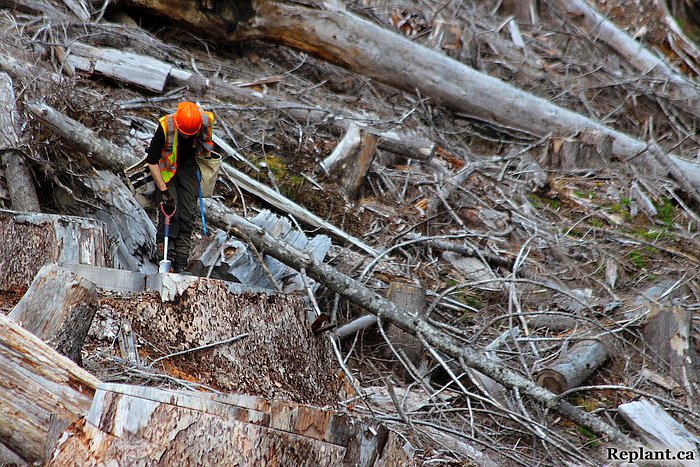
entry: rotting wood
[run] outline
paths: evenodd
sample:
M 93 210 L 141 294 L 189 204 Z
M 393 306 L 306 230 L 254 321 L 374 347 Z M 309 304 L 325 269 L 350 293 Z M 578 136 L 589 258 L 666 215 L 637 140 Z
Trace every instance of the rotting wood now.
M 493 362 L 481 353 L 449 335 L 437 329 L 419 317 L 407 313 L 391 302 L 381 297 L 361 284 L 327 265 L 316 262 L 306 254 L 288 246 L 239 216 L 235 215 L 230 218 L 232 231 L 241 231 L 251 239 L 261 251 L 268 254 L 293 267 L 300 268 L 304 267 L 312 278 L 347 298 L 353 303 L 391 322 L 407 332 L 421 335 L 429 344 L 444 353 L 464 361 L 467 365 L 476 369 L 508 388 L 518 388 L 521 393 L 536 400 L 567 418 L 621 445 L 633 445 L 633 441 L 617 429 L 596 417 L 565 401 L 559 399 L 556 395 L 500 364 Z
M 360 129 L 355 125 L 350 124 L 345 136 L 330 155 L 322 162 L 321 166 L 344 190 L 349 199 L 355 199 L 358 195 L 361 187 L 374 159 L 377 140 L 375 136 Z
M 30 463 L 45 461 L 45 446 L 52 441 L 46 438 L 52 418 L 64 427 L 81 417 L 88 411 L 98 382 L 96 378 L 51 348 L 47 344 L 0 313 L 0 442 L 24 460 Z
M 82 366 L 81 353 L 84 341 L 97 308 L 95 301 L 97 296 L 96 285 L 55 264 L 48 264 L 41 268 L 30 287 L 8 317 L 78 364 Z
M 50 263 L 81 264 L 106 267 L 111 266 L 108 237 L 105 225 L 101 222 L 84 218 L 43 214 L 21 214 L 9 211 L 0 211 L 0 290 L 8 290 L 14 288 L 28 288 L 43 265 Z
M 19 137 L 17 133 L 17 120 L 18 114 L 15 104 L 15 94 L 10 77 L 5 73 L 0 73 L 0 154 L 2 154 L 2 163 L 5 167 L 5 176 L 13 210 L 21 212 L 41 212 L 40 206 L 31 172 L 18 149 L 19 144 Z
M 536 378 L 537 384 L 556 394 L 560 394 L 578 386 L 594 373 L 608 359 L 609 354 L 604 344 L 595 340 L 588 340 L 579 342 L 554 361 L 538 372 Z
M 547 168 L 568 171 L 583 169 L 588 170 L 598 170 L 610 163 L 611 151 L 611 140 L 609 136 L 598 133 L 597 137 L 590 132 L 583 132 L 571 138 L 552 138 L 544 148 L 540 162 Z

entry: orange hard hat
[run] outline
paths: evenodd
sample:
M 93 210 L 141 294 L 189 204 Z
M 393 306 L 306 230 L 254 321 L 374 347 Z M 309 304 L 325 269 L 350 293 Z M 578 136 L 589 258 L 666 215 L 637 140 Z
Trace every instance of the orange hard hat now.
M 179 132 L 187 136 L 195 135 L 200 129 L 202 125 L 202 120 L 200 111 L 197 105 L 192 102 L 186 101 L 179 103 L 175 115 L 175 123 Z

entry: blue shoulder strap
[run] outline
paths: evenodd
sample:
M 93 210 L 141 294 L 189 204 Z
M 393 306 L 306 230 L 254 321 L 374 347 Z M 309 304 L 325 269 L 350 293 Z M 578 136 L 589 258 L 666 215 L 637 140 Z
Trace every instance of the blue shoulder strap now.
M 201 184 L 201 177 L 199 168 L 197 167 L 196 173 L 197 177 L 198 185 L 198 193 L 200 209 L 203 232 L 206 236 L 207 231 L 206 227 L 204 210 L 202 193 Z

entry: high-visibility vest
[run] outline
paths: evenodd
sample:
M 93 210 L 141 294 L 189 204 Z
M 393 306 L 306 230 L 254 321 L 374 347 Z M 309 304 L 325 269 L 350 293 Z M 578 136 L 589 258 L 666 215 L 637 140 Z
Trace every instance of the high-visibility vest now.
M 159 119 L 160 124 L 165 136 L 165 142 L 158 165 L 164 182 L 167 184 L 176 173 L 177 167 L 178 132 L 174 121 L 175 114 L 169 114 Z M 213 112 L 201 111 L 202 125 L 197 135 L 195 150 L 195 156 L 205 158 L 213 150 L 214 144 L 212 140 L 212 127 L 214 120 Z

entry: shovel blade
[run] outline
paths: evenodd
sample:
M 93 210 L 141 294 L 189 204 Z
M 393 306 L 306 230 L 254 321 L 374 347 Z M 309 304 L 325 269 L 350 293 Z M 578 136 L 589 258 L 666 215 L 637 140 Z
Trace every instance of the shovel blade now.
M 170 272 L 171 262 L 170 260 L 161 260 L 159 263 L 159 273 L 168 273 Z

